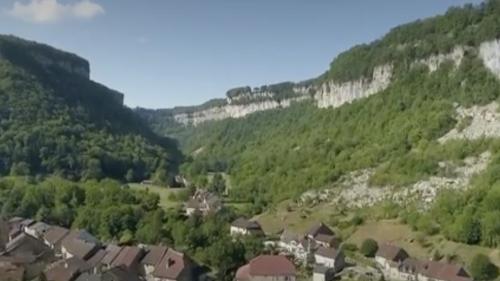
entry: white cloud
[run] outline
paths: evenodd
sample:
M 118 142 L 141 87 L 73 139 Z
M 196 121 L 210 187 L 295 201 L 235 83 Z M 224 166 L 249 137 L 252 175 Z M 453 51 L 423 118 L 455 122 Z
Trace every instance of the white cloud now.
M 104 8 L 91 0 L 79 0 L 76 2 L 64 4 L 65 3 L 59 3 L 59 0 L 31 0 L 28 2 L 16 1 L 13 6 L 8 12 L 13 17 L 26 21 L 36 23 L 54 23 L 66 19 L 90 19 L 101 14 L 105 13 Z

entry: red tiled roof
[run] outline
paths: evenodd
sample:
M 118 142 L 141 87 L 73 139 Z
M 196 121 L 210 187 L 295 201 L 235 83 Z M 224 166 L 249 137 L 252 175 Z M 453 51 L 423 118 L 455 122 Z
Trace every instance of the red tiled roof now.
M 141 261 L 141 264 L 154 265 L 158 264 L 167 251 L 168 249 L 167 247 L 163 246 L 150 246 L 148 252 L 145 256 Z
M 295 276 L 296 272 L 296 269 L 293 263 L 284 256 L 270 255 L 261 255 L 251 260 L 249 264 L 250 268 L 249 272 L 250 276 Z
M 137 247 L 134 247 L 128 246 L 124 248 L 123 249 L 115 259 L 112 264 L 113 267 L 122 266 L 122 265 L 126 267 L 128 269 L 132 269 L 133 266 L 137 265 L 137 264 L 142 257 L 144 253 L 142 249 Z
M 420 270 L 421 274 L 431 278 L 439 280 L 454 281 L 459 281 L 472 280 L 462 267 L 454 264 L 451 264 L 434 261 L 426 261 L 428 262 L 423 262 Z
M 107 265 L 111 265 L 122 249 L 121 247 L 115 245 L 111 245 L 111 244 L 107 246 L 105 250 L 106 252 L 106 254 L 101 261 L 102 264 Z
M 246 264 L 238 269 L 235 276 L 237 281 L 250 281 L 251 278 L 250 273 L 250 264 Z
M 104 249 L 100 249 L 86 261 L 92 267 L 96 267 L 99 265 L 106 254 L 106 252 Z
M 164 256 L 160 262 L 155 268 L 152 275 L 157 278 L 172 279 L 176 280 L 185 270 L 189 270 L 191 265 L 190 259 L 184 254 L 176 251 L 172 249 L 168 249 L 167 253 Z
M 403 260 L 407 258 L 409 256 L 408 255 L 405 250 L 399 247 L 390 244 L 384 243 L 385 244 L 380 244 L 378 249 L 376 253 L 376 256 L 382 257 L 389 261 L 398 262 Z

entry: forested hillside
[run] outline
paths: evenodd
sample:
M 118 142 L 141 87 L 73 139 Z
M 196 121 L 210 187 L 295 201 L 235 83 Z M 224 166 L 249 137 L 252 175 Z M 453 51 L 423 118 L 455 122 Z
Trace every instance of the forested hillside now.
M 497 150 L 496 139 L 474 140 L 453 140 L 442 146 L 438 139 L 454 128 L 468 125 L 456 115 L 456 108 L 487 104 L 496 101 L 500 95 L 500 82 L 493 72 L 485 66 L 484 57 L 480 57 L 480 44 L 500 38 L 500 1 L 492 0 L 478 6 L 469 5 L 461 8 L 452 8 L 444 15 L 411 23 L 395 28 L 382 38 L 372 43 L 355 47 L 339 55 L 331 64 L 331 69 L 311 83 L 318 85 L 330 81 L 343 82 L 369 76 L 376 66 L 389 64 L 393 66 L 393 74 L 389 87 L 374 95 L 334 109 L 318 109 L 311 100 L 294 104 L 288 108 L 258 112 L 241 119 L 229 119 L 201 124 L 195 127 L 176 124 L 153 124 L 162 131 L 178 137 L 191 159 L 184 167 L 184 172 L 194 178 L 202 179 L 207 172 L 228 172 L 232 183 L 231 196 L 239 200 L 250 201 L 260 206 L 299 196 L 303 191 L 324 187 L 335 182 L 348 172 L 369 168 L 376 169 L 369 182 L 374 185 L 403 186 L 442 172 L 438 162 L 446 160 L 457 161 L 490 149 L 495 154 Z M 457 48 L 463 51 L 463 56 L 456 60 L 444 56 Z M 432 56 L 445 57 L 441 60 L 425 60 Z
M 134 181 L 152 177 L 166 182 L 169 172 L 174 172 L 180 155 L 174 142 L 168 139 L 157 137 L 133 111 L 123 106 L 123 95 L 89 79 L 89 63 L 75 55 L 57 50 L 48 46 L 26 41 L 12 36 L 0 36 L 0 175 L 33 175 L 56 174 L 69 179 L 99 179 L 105 177 Z

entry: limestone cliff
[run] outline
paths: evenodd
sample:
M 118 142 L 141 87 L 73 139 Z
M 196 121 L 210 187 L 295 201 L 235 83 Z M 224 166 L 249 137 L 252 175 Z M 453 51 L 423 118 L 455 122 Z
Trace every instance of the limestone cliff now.
M 247 104 L 233 104 L 229 103 L 224 105 L 190 113 L 180 113 L 174 115 L 174 119 L 178 122 L 184 124 L 190 124 L 197 125 L 206 121 L 219 120 L 230 118 L 240 118 L 252 113 L 272 109 L 288 107 L 294 102 L 299 102 L 310 98 L 305 95 L 299 97 L 286 99 L 281 101 L 269 99 L 267 100 L 255 102 L 251 102 Z
M 317 106 L 321 108 L 330 107 L 338 107 L 346 103 L 348 103 L 358 99 L 370 96 L 387 88 L 391 81 L 392 73 L 392 65 L 385 65 L 374 68 L 373 75 L 370 79 L 364 78 L 360 78 L 359 80 L 340 83 L 333 81 L 323 83 L 315 93 L 314 97 L 317 102 Z
M 240 118 L 259 111 L 288 107 L 294 102 L 300 102 L 311 99 L 319 108 L 338 107 L 356 100 L 370 96 L 386 89 L 390 84 L 394 75 L 394 68 L 392 64 L 385 64 L 375 67 L 370 77 L 361 77 L 357 80 L 342 82 L 331 80 L 320 83 L 311 82 L 294 84 L 289 82 L 252 89 L 248 87 L 238 88 L 228 91 L 226 100 L 220 100 L 212 106 L 191 107 L 187 110 L 179 110 L 172 111 L 173 119 L 177 122 L 185 125 L 189 124 L 198 125 L 204 122 L 214 120 L 220 120 L 228 118 Z M 410 66 L 426 65 L 431 73 L 436 70 L 445 62 L 451 62 L 458 68 L 467 51 L 475 51 L 488 69 L 500 78 L 500 40 L 493 40 L 481 43 L 477 48 L 471 47 L 457 46 L 450 53 L 436 54 L 413 62 Z

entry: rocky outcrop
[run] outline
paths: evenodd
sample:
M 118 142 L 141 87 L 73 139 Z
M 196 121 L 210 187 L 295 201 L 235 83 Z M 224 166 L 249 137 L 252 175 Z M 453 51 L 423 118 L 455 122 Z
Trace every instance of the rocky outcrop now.
M 354 81 L 339 83 L 333 81 L 327 82 L 320 86 L 314 97 L 317 102 L 317 106 L 321 108 L 332 107 L 338 107 L 346 103 L 352 102 L 352 101 L 370 96 L 387 88 L 391 81 L 393 67 L 390 65 L 383 65 L 375 68 L 372 76 L 370 79 L 364 78 Z
M 457 68 L 460 64 L 463 58 L 465 53 L 464 48 L 460 46 L 461 47 L 455 47 L 453 51 L 447 54 L 440 54 L 431 56 L 425 59 L 420 60 L 416 63 L 426 65 L 429 69 L 430 73 L 435 71 L 439 68 L 441 64 L 447 61 L 450 61 L 454 63 Z
M 308 191 L 301 196 L 301 202 L 313 201 L 320 202 L 329 202 L 335 204 L 344 204 L 350 208 L 359 208 L 368 207 L 387 200 L 400 204 L 412 202 L 419 202 L 421 208 L 427 208 L 435 199 L 438 194 L 443 190 L 463 190 L 467 189 L 473 176 L 480 173 L 486 169 L 491 160 L 491 152 L 487 151 L 475 157 L 467 157 L 463 162 L 461 166 L 450 162 L 439 162 L 440 169 L 451 171 L 449 176 L 432 176 L 408 186 L 398 188 L 391 186 L 374 187 L 369 184 L 369 179 L 374 174 L 374 169 L 368 169 L 351 172 L 342 178 L 334 187 L 318 191 Z
M 499 104 L 494 102 L 484 106 L 474 106 L 470 108 L 457 107 L 456 111 L 458 122 L 456 127 L 439 139 L 439 142 L 443 143 L 451 139 L 461 139 L 474 140 L 483 137 L 500 137 L 500 113 L 498 112 Z
M 500 79 L 500 40 L 492 40 L 494 41 L 485 42 L 480 45 L 479 50 L 479 55 L 483 61 L 485 66 L 494 74 Z

